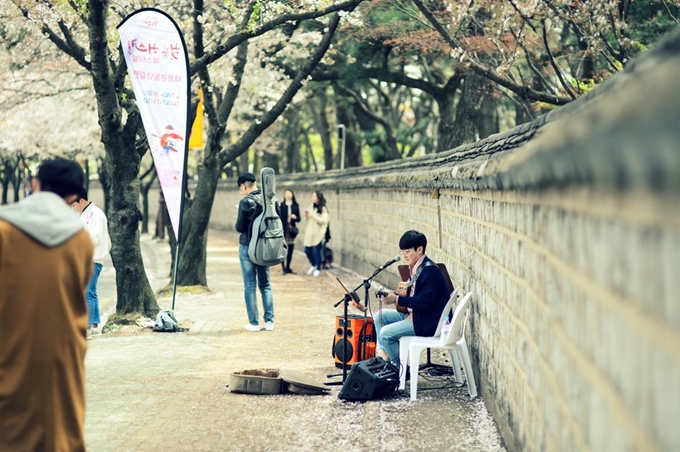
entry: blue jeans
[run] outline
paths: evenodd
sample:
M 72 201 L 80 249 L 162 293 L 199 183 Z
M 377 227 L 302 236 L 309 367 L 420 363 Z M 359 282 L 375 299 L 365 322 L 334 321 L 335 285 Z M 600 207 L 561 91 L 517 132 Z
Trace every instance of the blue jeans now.
M 99 277 L 103 267 L 102 263 L 94 263 L 94 269 L 86 291 L 86 297 L 88 309 L 88 328 L 93 324 L 101 324 L 99 301 L 97 291 L 97 285 Z
M 377 348 L 385 350 L 389 357 L 392 364 L 399 366 L 399 338 L 406 336 L 415 336 L 414 326 L 412 320 L 405 320 L 406 314 L 399 312 L 394 309 L 381 309 L 374 317 L 374 323 L 378 340 Z
M 322 245 L 320 242 L 317 246 L 309 247 L 305 246 L 304 250 L 307 257 L 312 266 L 315 266 L 317 270 L 321 270 L 322 259 L 321 255 L 322 249 Z
M 256 287 L 256 283 L 260 290 L 264 312 L 264 322 L 274 322 L 274 310 L 272 290 L 270 280 L 269 267 L 266 267 L 254 264 L 250 261 L 248 253 L 248 246 L 244 245 L 239 245 L 239 257 L 244 284 L 244 294 L 246 307 L 249 323 L 252 325 L 259 325 L 259 315 L 257 303 Z

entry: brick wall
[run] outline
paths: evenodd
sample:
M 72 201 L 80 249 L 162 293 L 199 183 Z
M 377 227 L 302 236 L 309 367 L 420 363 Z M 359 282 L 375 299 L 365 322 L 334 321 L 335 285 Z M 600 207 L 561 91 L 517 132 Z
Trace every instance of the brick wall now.
M 474 292 L 469 336 L 481 394 L 496 419 L 509 450 L 564 450 L 625 451 L 680 450 L 680 310 L 674 283 L 680 279 L 680 116 L 680 38 L 677 33 L 622 73 L 578 101 L 511 131 L 442 154 L 319 175 L 291 175 L 277 179 L 281 198 L 285 187 L 294 188 L 303 208 L 309 204 L 312 190 L 323 189 L 329 203 L 335 260 L 365 275 L 398 253 L 398 239 L 406 229 L 417 229 L 428 235 L 428 256 L 446 264 L 457 287 Z M 231 183 L 219 190 L 211 219 L 213 227 L 233 228 L 239 194 Z M 395 265 L 379 276 L 377 280 L 393 286 L 398 280 Z

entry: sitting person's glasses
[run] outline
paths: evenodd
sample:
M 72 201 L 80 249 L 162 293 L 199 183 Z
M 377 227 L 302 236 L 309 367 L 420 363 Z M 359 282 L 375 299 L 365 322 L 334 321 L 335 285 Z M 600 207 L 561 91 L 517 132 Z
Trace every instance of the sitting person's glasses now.
M 401 256 L 406 256 L 410 253 L 414 251 L 414 249 L 412 248 L 404 250 L 402 250 L 400 252 Z

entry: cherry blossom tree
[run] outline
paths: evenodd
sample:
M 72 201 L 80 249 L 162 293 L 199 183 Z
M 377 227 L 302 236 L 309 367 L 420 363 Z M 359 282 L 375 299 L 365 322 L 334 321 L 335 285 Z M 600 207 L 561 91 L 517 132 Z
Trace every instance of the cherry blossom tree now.
M 155 6 L 168 12 L 178 21 L 192 52 L 190 73 L 203 88 L 209 138 L 198 171 L 198 184 L 184 214 L 184 232 L 180 273 L 183 284 L 205 284 L 205 236 L 217 182 L 224 168 L 247 150 L 267 127 L 272 124 L 303 85 L 308 74 L 327 48 L 340 20 L 340 14 L 324 20 L 323 29 L 315 34 L 317 44 L 307 49 L 307 58 L 296 76 L 284 81 L 286 86 L 279 98 L 262 96 L 262 85 L 256 87 L 261 102 L 247 102 L 249 91 L 241 95 L 243 76 L 248 60 L 259 57 L 254 44 L 249 52 L 250 41 L 284 28 L 294 31 L 299 23 L 354 8 L 362 0 L 277 2 L 240 0 L 206 4 L 201 0 L 192 3 L 164 2 Z M 13 8 L 2 7 L 3 21 L 18 29 L 24 28 L 36 31 L 78 66 L 78 71 L 88 75 L 95 94 L 98 122 L 105 153 L 102 172 L 108 209 L 109 227 L 113 245 L 111 255 L 116 268 L 118 293 L 117 314 L 139 312 L 152 316 L 158 309 L 143 268 L 139 240 L 139 223 L 142 217 L 139 205 L 141 159 L 148 149 L 134 95 L 126 81 L 126 69 L 113 27 L 129 13 L 142 5 L 134 2 L 112 3 L 107 1 L 67 2 L 12 0 Z

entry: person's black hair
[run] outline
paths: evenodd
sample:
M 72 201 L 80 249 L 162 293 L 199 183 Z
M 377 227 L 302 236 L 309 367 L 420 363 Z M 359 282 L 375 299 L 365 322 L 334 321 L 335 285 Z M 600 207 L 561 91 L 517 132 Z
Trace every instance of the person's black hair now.
M 293 190 L 289 189 L 286 189 L 284 192 L 285 195 L 285 191 L 290 191 L 292 195 L 292 204 L 294 205 L 299 203 L 296 200 L 295 194 Z
M 247 173 L 243 173 L 238 177 L 237 182 L 237 186 L 239 187 L 246 182 L 247 186 L 252 186 L 252 184 L 256 182 L 256 178 L 252 173 L 246 172 Z M 247 184 L 248 182 L 251 184 Z
M 76 194 L 83 188 L 84 182 L 84 173 L 80 165 L 74 161 L 65 159 L 60 157 L 56 157 L 42 162 L 37 173 L 37 178 L 40 184 L 40 190 L 54 193 L 63 198 Z
M 326 205 L 326 200 L 323 194 L 324 193 L 320 191 L 316 191 L 314 192 L 318 200 L 316 204 L 318 213 L 322 213 L 323 207 L 327 206 Z
M 402 250 L 414 249 L 415 250 L 419 247 L 423 246 L 423 254 L 425 253 L 427 242 L 426 236 L 422 233 L 418 231 L 413 230 L 409 230 L 404 233 L 400 239 L 399 244 L 399 248 Z
M 88 201 L 88 196 L 87 192 L 84 187 L 80 187 L 82 188 L 78 191 L 75 201 L 76 202 L 80 201 L 82 199 Z

